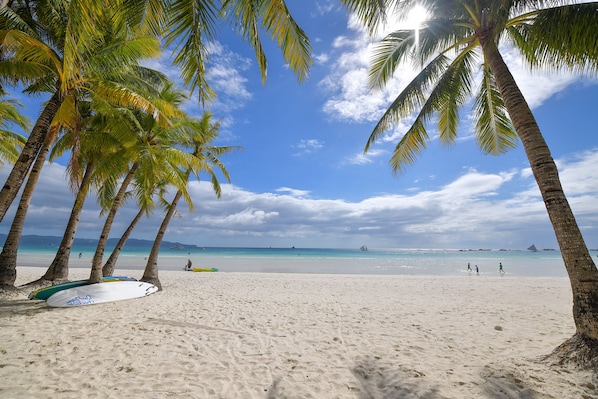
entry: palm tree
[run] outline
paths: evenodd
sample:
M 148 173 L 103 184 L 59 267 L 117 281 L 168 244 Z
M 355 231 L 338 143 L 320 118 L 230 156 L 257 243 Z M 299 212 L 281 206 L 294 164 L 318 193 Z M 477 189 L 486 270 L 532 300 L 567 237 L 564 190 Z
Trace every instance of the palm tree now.
M 106 76 L 112 76 L 112 80 L 122 72 L 122 68 L 137 62 L 142 58 L 156 57 L 160 51 L 158 40 L 153 36 L 142 36 L 128 28 L 126 24 L 114 17 L 114 10 L 108 10 L 100 0 L 71 0 L 67 1 L 14 1 L 0 10 L 0 51 L 3 55 L 0 61 L 0 83 L 8 85 L 24 85 L 26 93 L 46 93 L 50 94 L 38 119 L 29 135 L 27 142 L 0 192 L 0 222 L 16 196 L 47 135 L 50 126 L 57 115 L 76 115 L 77 98 L 86 95 L 120 96 L 122 101 L 127 101 L 140 107 L 148 106 L 142 99 L 114 84 L 105 83 Z
M 67 170 L 69 174 L 71 187 L 76 191 L 74 203 L 58 250 L 46 273 L 36 283 L 54 282 L 68 279 L 69 267 L 68 263 L 82 211 L 89 192 L 91 188 L 100 186 L 107 178 L 117 172 L 122 161 L 124 151 L 109 130 L 118 119 L 118 115 L 113 111 L 109 116 L 102 114 L 91 115 L 83 120 L 80 134 L 70 130 L 57 141 L 50 156 L 50 160 L 63 155 L 66 151 L 71 151 L 71 157 Z M 72 151 L 76 147 L 80 148 Z
M 130 163 L 121 183 L 116 180 L 117 175 L 102 186 L 100 196 L 103 205 L 108 211 L 93 258 L 90 279 L 93 283 L 102 281 L 103 255 L 116 214 L 124 202 L 128 193 L 129 185 L 134 181 L 136 176 L 141 176 L 137 180 L 145 188 L 152 191 L 160 181 L 166 180 L 178 187 L 183 187 L 186 183 L 178 166 L 184 156 L 183 151 L 177 147 L 178 141 L 177 132 L 169 128 L 171 124 L 170 118 L 180 117 L 184 114 L 177 108 L 182 98 L 179 92 L 174 91 L 171 82 L 166 82 L 154 100 L 157 108 L 161 111 L 161 118 L 156 118 L 156 113 L 144 113 L 137 110 L 131 110 L 128 114 L 130 124 L 129 129 L 123 132 L 123 147 L 127 148 L 127 155 L 126 159 Z
M 138 223 L 144 215 L 149 216 L 156 206 L 154 199 L 156 193 L 161 197 L 163 196 L 167 182 L 163 181 L 158 182 L 151 186 L 146 185 L 148 181 L 152 181 L 155 179 L 149 179 L 139 174 L 134 177 L 134 192 L 138 202 L 139 210 L 120 237 L 108 259 L 102 268 L 102 272 L 103 276 L 108 276 L 113 275 L 119 255 Z
M 44 140 L 47 128 L 65 99 L 85 81 L 81 78 L 82 51 L 92 48 L 97 38 L 102 36 L 104 27 L 97 22 L 108 11 L 104 0 L 22 1 L 3 2 L 0 11 L 0 51 L 11 56 L 0 62 L 0 80 L 7 84 L 22 83 L 29 85 L 31 91 L 40 87 L 52 88 L 52 94 L 29 136 L 27 143 L 0 192 L 0 222 L 13 201 Z M 140 34 L 163 38 L 167 46 L 174 47 L 173 63 L 181 68 L 181 75 L 191 92 L 198 90 L 200 101 L 209 101 L 214 95 L 206 80 L 206 65 L 209 54 L 208 45 L 215 37 L 218 21 L 223 20 L 232 24 L 254 49 L 262 75 L 262 81 L 266 78 L 267 64 L 260 34 L 264 31 L 277 41 L 285 59 L 301 80 L 305 79 L 312 63 L 310 42 L 290 13 L 284 0 L 224 0 L 220 9 L 212 1 L 194 0 L 136 1 L 112 0 L 110 9 L 112 22 L 118 22 L 124 30 L 134 30 Z M 44 42 L 44 38 L 50 38 L 52 42 Z
M 485 153 L 500 154 L 516 145 L 517 137 L 521 140 L 553 226 L 571 284 L 573 296 L 573 314 L 576 327 L 576 334 L 554 351 L 555 356 L 563 361 L 571 360 L 581 365 L 598 366 L 598 273 L 563 191 L 556 166 L 531 110 L 498 50 L 501 40 L 508 38 L 532 67 L 570 68 L 579 71 L 596 70 L 598 63 L 598 3 L 574 4 L 552 1 L 517 1 L 473 0 L 446 1 L 412 0 L 382 2 L 375 0 L 343 0 L 373 32 L 389 13 L 388 5 L 396 6 L 397 15 L 403 15 L 417 3 L 425 6 L 432 17 L 416 32 L 400 30 L 387 35 L 375 49 L 369 76 L 371 88 L 382 88 L 391 77 L 398 64 L 406 60 L 416 60 L 421 71 L 396 98 L 374 128 L 367 142 L 365 151 L 393 124 L 415 112 L 415 121 L 396 146 L 391 161 L 392 170 L 400 173 L 405 165 L 413 163 L 429 140 L 425 125 L 432 116 L 437 116 L 440 139 L 444 144 L 454 144 L 457 133 L 459 107 L 466 103 L 472 90 L 476 61 L 481 60 L 481 83 L 472 103 L 477 122 L 475 128 L 478 143 Z
M 10 279 L 14 284 L 17 249 L 29 202 L 45 160 L 47 151 L 60 130 L 69 130 L 73 132 L 73 175 L 77 174 L 77 155 L 81 125 L 80 107 L 93 99 L 96 105 L 108 102 L 113 105 L 130 104 L 147 111 L 156 112 L 155 106 L 147 101 L 147 97 L 140 94 L 140 90 L 148 90 L 149 84 L 142 81 L 149 77 L 162 76 L 137 66 L 138 60 L 159 54 L 159 44 L 154 37 L 138 37 L 117 24 L 106 14 L 98 14 L 95 23 L 98 30 L 93 32 L 93 43 L 85 43 L 84 29 L 78 30 L 80 42 L 70 43 L 72 31 L 67 25 L 78 25 L 69 19 L 67 10 L 41 1 L 34 10 L 48 12 L 54 19 L 46 20 L 47 16 L 38 21 L 31 17 L 32 10 L 28 7 L 15 7 L 15 11 L 7 17 L 7 10 L 1 10 L 0 19 L 2 26 L 15 28 L 0 31 L 9 60 L 0 62 L 0 79 L 20 81 L 29 84 L 27 91 L 34 92 L 55 91 L 45 107 L 32 132 L 3 189 L 15 194 L 12 178 L 28 172 L 31 163 L 36 162 L 20 201 L 19 211 L 13 222 L 11 239 L 0 260 L 0 275 L 7 277 L 1 281 L 10 287 Z M 66 279 L 68 274 L 69 246 L 60 246 L 56 261 L 62 263 L 57 268 L 54 262 L 43 279 Z M 35 137 L 44 139 L 44 153 L 39 145 Z M 68 46 L 79 46 L 75 51 Z
M 112 276 L 114 272 L 118 258 L 128 239 L 131 235 L 140 220 L 147 211 L 147 210 L 142 207 L 141 206 L 138 212 L 129 224 L 125 231 L 121 236 L 107 260 L 104 264 L 102 268 L 102 276 Z
M 0 253 L 0 284 L 6 291 L 14 291 L 14 283 L 16 279 L 16 273 L 17 255 L 20 241 L 27 213 L 33 194 L 36 185 L 39 178 L 49 150 L 56 134 L 55 129 L 51 134 L 47 135 L 44 144 L 38 154 L 24 188 L 16 210 L 15 215 L 4 244 Z
M 239 147 L 227 146 L 212 146 L 211 144 L 218 136 L 221 123 L 211 123 L 211 113 L 205 113 L 199 120 L 182 120 L 177 129 L 184 133 L 180 136 L 188 139 L 184 143 L 192 151 L 186 163 L 185 179 L 188 180 L 192 173 L 199 179 L 200 172 L 205 172 L 210 175 L 213 189 L 219 199 L 222 191 L 214 169 L 215 166 L 229 182 L 230 177 L 223 163 L 219 160 L 218 156 L 229 152 Z M 179 201 L 183 196 L 192 209 L 193 203 L 184 190 L 178 189 L 170 203 L 166 204 L 167 211 L 158 231 L 148 258 L 145 270 L 141 280 L 155 285 L 161 290 L 161 285 L 158 275 L 158 255 L 167 227 L 175 213 Z

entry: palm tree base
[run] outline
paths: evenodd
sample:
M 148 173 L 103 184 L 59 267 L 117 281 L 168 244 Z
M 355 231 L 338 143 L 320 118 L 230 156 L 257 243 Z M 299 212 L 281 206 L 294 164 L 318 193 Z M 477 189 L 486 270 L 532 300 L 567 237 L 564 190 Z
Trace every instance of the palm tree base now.
M 598 372 L 598 340 L 589 338 L 576 333 L 575 335 L 554 349 L 552 353 L 543 357 L 542 360 L 547 361 L 553 365 L 562 365 L 571 364 L 578 367 Z
M 158 286 L 158 291 L 162 291 L 162 287 L 159 278 L 155 277 L 149 277 L 143 276 L 140 281 L 149 283 L 155 285 L 157 288 Z
M 0 299 L 15 299 L 26 298 L 27 296 L 24 291 L 14 286 L 14 285 L 3 284 L 1 285 L 0 286 Z

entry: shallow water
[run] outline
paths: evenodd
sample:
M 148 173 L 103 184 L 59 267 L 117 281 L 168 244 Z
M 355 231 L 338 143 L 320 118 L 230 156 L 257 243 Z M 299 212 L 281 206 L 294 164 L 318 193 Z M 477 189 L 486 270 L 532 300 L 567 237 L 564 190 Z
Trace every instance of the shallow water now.
M 559 251 L 493 250 L 460 250 L 404 249 L 383 250 L 371 249 L 367 251 L 355 249 L 277 248 L 205 248 L 190 247 L 181 249 L 167 248 L 162 250 L 159 257 L 159 268 L 163 270 L 182 270 L 188 259 L 192 260 L 194 267 L 216 267 L 221 272 L 309 273 L 330 274 L 416 275 L 444 275 L 449 276 L 475 274 L 475 265 L 479 266 L 480 276 L 499 275 L 498 266 L 500 261 L 503 265 L 507 276 L 566 276 L 564 265 Z M 19 250 L 18 265 L 47 267 L 54 257 L 56 248 L 49 246 L 24 246 Z M 140 270 L 144 270 L 150 248 L 136 248 L 132 250 L 124 250 L 119 257 L 117 268 Z M 69 266 L 76 268 L 89 268 L 95 247 L 88 247 L 74 247 Z M 468 274 L 467 267 L 468 262 L 474 271 Z M 105 253 L 104 259 L 108 259 L 110 248 Z M 592 251 L 592 255 L 595 260 L 598 252 Z

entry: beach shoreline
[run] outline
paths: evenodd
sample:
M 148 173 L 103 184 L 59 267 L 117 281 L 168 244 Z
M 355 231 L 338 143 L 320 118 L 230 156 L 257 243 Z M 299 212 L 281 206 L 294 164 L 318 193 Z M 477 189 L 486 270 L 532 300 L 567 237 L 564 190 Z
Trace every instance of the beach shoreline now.
M 164 291 L 139 299 L 67 309 L 48 308 L 43 302 L 18 299 L 0 301 L 0 396 L 8 398 L 191 398 L 442 398 L 569 398 L 597 398 L 598 377 L 588 372 L 548 365 L 537 360 L 574 334 L 569 279 L 561 277 L 396 276 L 276 273 L 191 273 L 182 271 L 159 271 Z M 18 285 L 39 278 L 39 267 L 18 267 Z M 87 278 L 88 269 L 70 269 L 70 279 Z M 140 270 L 122 270 L 118 272 L 140 278 Z

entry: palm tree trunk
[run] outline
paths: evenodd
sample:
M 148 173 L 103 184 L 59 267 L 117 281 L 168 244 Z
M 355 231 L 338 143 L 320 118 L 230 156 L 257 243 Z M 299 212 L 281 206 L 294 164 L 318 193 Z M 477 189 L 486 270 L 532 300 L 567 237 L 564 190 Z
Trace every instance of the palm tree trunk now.
M 113 275 L 115 269 L 115 265 L 119 255 L 126 242 L 132 233 L 137 224 L 140 220 L 144 212 L 141 208 L 121 237 L 118 242 L 102 269 L 103 276 L 109 276 Z
M 102 267 L 104 251 L 108 240 L 108 236 L 118 210 L 122 204 L 129 184 L 130 184 L 139 165 L 137 162 L 130 169 L 122 183 L 120 188 L 113 201 L 112 206 L 106 218 L 104 226 L 102 230 L 92 262 L 92 267 L 89 279 L 91 283 L 98 283 L 103 281 Z
M 587 248 L 561 185 L 556 165 L 530 109 L 508 68 L 493 41 L 488 41 L 482 45 L 485 58 L 495 78 L 499 89 L 516 131 L 522 142 L 532 170 L 542 196 L 559 245 L 572 288 L 573 300 L 573 314 L 576 327 L 576 334 L 579 338 L 594 341 L 593 345 L 598 346 L 598 271 Z
M 55 134 L 56 133 L 47 135 L 41 149 L 38 154 L 22 194 L 8 235 L 0 255 L 0 286 L 13 286 L 16 279 L 16 269 L 18 249 L 24 226 L 28 209 L 37 183 L 46 160 L 47 155 L 51 146 L 54 141 Z
M 155 238 L 141 281 L 147 282 L 156 285 L 161 292 L 162 288 L 158 275 L 158 258 L 159 252 L 167 227 L 171 220 L 176 210 L 177 205 L 182 195 L 182 191 L 178 190 L 171 203 Z
M 89 191 L 94 170 L 94 164 L 91 162 L 87 164 L 85 172 L 80 184 L 70 216 L 66 226 L 64 234 L 58 250 L 52 263 L 42 278 L 42 279 L 51 281 L 68 279 L 68 263 L 79 222 L 81 213 L 83 209 L 86 198 Z
M 0 223 L 5 215 L 18 193 L 32 164 L 35 160 L 49 130 L 50 125 L 62 102 L 62 95 L 57 90 L 47 103 L 30 134 L 28 139 L 19 157 L 15 163 L 12 170 L 0 192 Z

